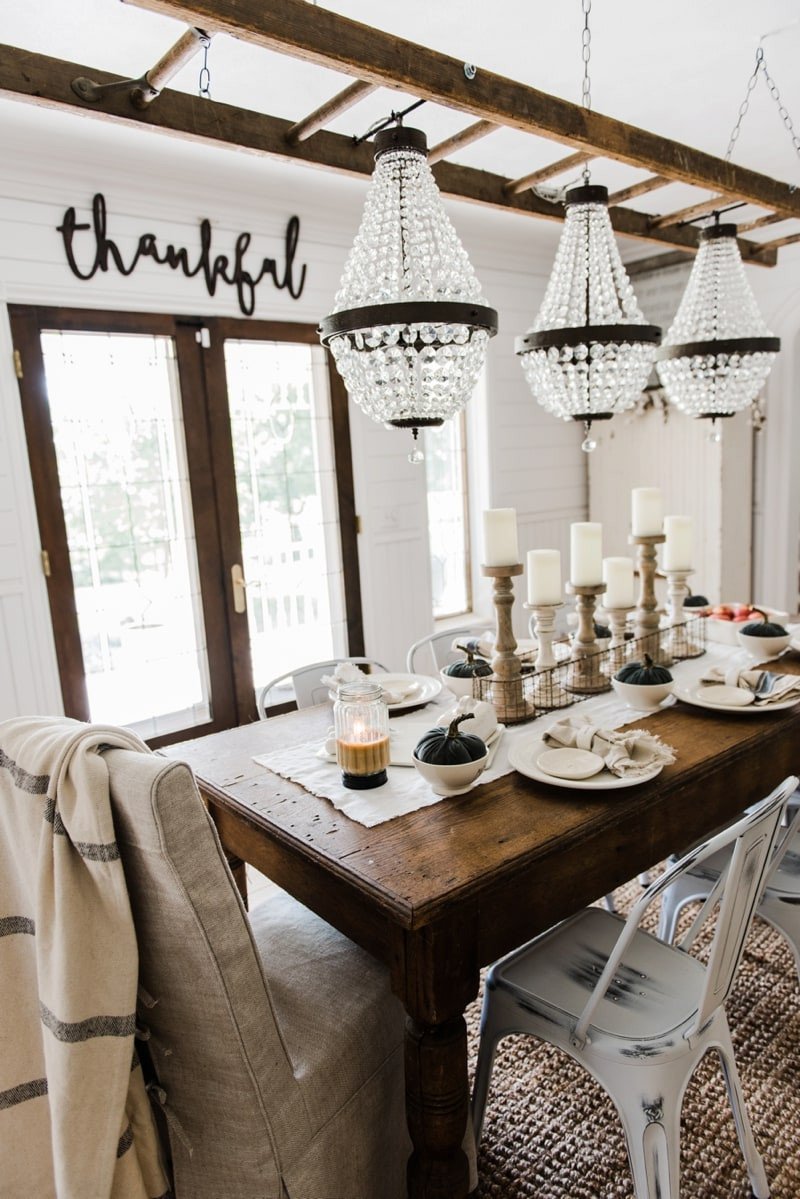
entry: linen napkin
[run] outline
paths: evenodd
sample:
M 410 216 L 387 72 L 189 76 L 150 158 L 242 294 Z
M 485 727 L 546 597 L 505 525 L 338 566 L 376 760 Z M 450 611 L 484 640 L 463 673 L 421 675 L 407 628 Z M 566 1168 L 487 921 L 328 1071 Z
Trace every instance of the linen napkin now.
M 655 735 L 643 730 L 611 730 L 598 727 L 586 716 L 574 715 L 554 724 L 544 735 L 544 740 L 554 746 L 584 749 L 597 754 L 603 758 L 607 769 L 620 778 L 631 778 L 648 773 L 657 765 L 667 765 L 675 761 L 674 750 Z
M 708 684 L 723 684 L 752 691 L 757 684 L 762 671 L 758 669 L 742 669 L 736 666 L 729 667 L 715 666 L 708 669 L 702 676 L 700 682 Z M 756 701 L 760 707 L 777 702 L 785 702 L 793 698 L 800 700 L 800 675 L 778 675 L 773 687 L 769 694 L 760 698 Z
M 397 677 L 390 683 L 385 682 L 385 676 L 377 675 L 368 675 L 352 662 L 342 662 L 337 665 L 333 674 L 321 676 L 321 681 L 332 693 L 336 693 L 340 685 L 364 682 L 374 682 L 381 686 L 383 700 L 389 705 L 396 704 L 414 696 L 421 689 L 418 681 L 410 678 L 406 680 Z
M 455 638 L 451 644 L 451 650 L 455 653 L 466 649 L 490 662 L 496 651 L 494 631 L 489 630 L 482 635 L 469 637 L 463 635 Z M 535 639 L 522 639 L 517 642 L 516 655 L 523 661 L 532 659 L 536 653 L 537 645 Z

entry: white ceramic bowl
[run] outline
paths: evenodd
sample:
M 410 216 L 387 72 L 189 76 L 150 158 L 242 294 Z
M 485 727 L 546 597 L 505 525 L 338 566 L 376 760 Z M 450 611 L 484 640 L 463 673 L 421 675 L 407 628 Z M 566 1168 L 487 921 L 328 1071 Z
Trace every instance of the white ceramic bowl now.
M 439 671 L 439 676 L 444 686 L 450 690 L 452 694 L 458 697 L 466 696 L 473 697 L 473 677 L 453 676 L 446 674 L 444 669 Z
M 627 705 L 636 710 L 649 711 L 656 710 L 664 699 L 673 691 L 674 681 L 654 684 L 638 684 L 623 682 L 613 677 L 611 681 L 614 690 L 617 694 Z
M 738 642 L 754 660 L 765 660 L 775 658 L 787 648 L 791 640 L 792 635 L 788 633 L 778 636 L 757 636 L 738 631 Z
M 488 759 L 488 750 L 480 759 L 458 764 L 443 765 L 420 761 L 416 755 L 412 755 L 413 763 L 418 772 L 429 782 L 434 792 L 440 795 L 454 795 L 467 791 L 484 770 Z

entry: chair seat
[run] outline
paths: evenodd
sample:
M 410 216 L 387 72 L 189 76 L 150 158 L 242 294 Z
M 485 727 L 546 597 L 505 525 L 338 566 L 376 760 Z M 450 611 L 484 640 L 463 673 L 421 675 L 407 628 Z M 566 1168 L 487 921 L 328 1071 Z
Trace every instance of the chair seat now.
M 577 1021 L 618 939 L 624 922 L 620 917 L 598 908 L 586 908 L 496 965 L 490 974 L 494 984 L 515 994 L 529 1012 L 533 1005 L 545 1017 L 561 1014 L 558 1023 L 570 1027 Z M 590 1035 L 597 1031 L 615 1038 L 638 1043 L 662 1041 L 687 1023 L 695 1014 L 706 971 L 696 960 L 638 929 L 614 981 L 594 1013 Z

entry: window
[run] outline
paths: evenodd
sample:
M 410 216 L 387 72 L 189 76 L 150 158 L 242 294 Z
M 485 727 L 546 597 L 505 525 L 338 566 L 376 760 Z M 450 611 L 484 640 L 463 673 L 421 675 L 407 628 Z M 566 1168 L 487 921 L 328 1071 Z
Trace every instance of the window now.
M 441 426 L 424 430 L 423 439 L 427 480 L 428 516 L 434 618 L 439 619 L 469 612 L 472 602 L 470 580 L 468 507 L 467 498 L 466 441 L 464 412 L 460 412 Z

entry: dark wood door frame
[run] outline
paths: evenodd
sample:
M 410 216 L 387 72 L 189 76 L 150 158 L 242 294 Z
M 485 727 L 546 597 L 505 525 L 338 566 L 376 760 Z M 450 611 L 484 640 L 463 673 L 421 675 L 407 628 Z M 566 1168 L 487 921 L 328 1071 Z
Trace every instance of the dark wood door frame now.
M 246 614 L 233 611 L 230 567 L 242 559 L 223 349 L 225 338 L 318 344 L 314 327 L 290 323 L 31 306 L 9 305 L 13 340 L 20 357 L 20 391 L 41 544 L 50 557 L 47 587 L 65 714 L 88 721 L 89 703 L 62 504 L 52 501 L 61 494 L 40 337 L 45 329 L 142 334 L 172 337 L 176 352 L 212 695 L 212 720 L 202 725 L 151 740 L 153 747 L 182 739 L 189 733 L 198 736 L 257 719 Z M 328 356 L 340 530 L 350 654 L 364 654 L 353 481 L 346 393 Z M 209 331 L 210 345 L 203 347 L 198 337 L 201 327 Z

